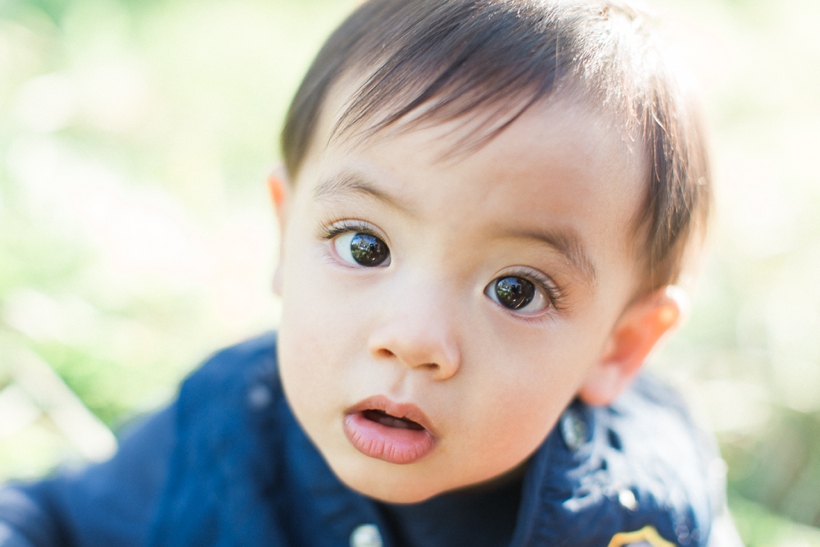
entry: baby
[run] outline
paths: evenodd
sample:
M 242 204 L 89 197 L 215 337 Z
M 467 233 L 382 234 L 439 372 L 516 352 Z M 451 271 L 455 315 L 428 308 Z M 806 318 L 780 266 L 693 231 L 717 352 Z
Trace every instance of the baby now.
M 177 402 L 133 429 L 112 461 L 34 484 L 9 486 L 0 495 L 0 545 L 335 546 L 710 546 L 734 544 L 733 529 L 723 510 L 723 486 L 711 445 L 696 431 L 674 394 L 637 373 L 652 348 L 679 320 L 682 304 L 675 286 L 687 257 L 697 251 L 711 203 L 708 163 L 698 119 L 656 46 L 644 16 L 618 3 L 535 0 L 370 0 L 349 17 L 323 47 L 295 96 L 282 135 L 285 168 L 268 181 L 284 237 L 275 285 L 284 305 L 280 331 L 220 352 L 184 383 Z

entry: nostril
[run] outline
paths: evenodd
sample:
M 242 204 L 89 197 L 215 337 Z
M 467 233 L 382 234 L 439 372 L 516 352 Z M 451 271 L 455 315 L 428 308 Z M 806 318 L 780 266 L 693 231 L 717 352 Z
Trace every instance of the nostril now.
M 395 329 L 379 329 L 371 334 L 367 342 L 367 348 L 370 358 L 384 364 L 393 364 L 420 371 L 424 371 L 438 379 L 447 379 L 458 370 L 460 357 L 459 353 L 452 336 L 431 336 L 429 332 L 418 332 L 407 329 L 397 332 L 397 327 L 391 324 Z
M 391 351 L 385 348 L 381 348 L 376 351 L 376 356 L 379 357 L 388 358 L 395 357 L 395 354 Z

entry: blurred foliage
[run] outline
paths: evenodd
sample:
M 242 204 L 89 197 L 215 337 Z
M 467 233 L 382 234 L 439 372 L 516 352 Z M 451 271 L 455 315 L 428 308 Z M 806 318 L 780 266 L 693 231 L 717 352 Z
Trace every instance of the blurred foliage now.
M 288 100 L 321 41 L 355 2 L 348 0 L 6 0 L 0 7 L 0 284 L 0 477 L 36 476 L 79 451 L 35 396 L 18 388 L 21 366 L 35 358 L 47 362 L 95 415 L 111 426 L 170 399 L 180 378 L 210 351 L 277 324 L 278 305 L 268 288 L 278 241 L 263 182 L 277 158 L 276 137 Z M 729 469 L 730 505 L 748 546 L 820 546 L 820 439 L 820 221 L 820 183 L 814 159 L 820 115 L 820 37 L 815 28 L 820 6 L 811 0 L 657 0 L 673 41 L 701 86 L 714 145 L 718 212 L 689 322 L 653 359 L 653 368 L 684 388 L 694 408 L 717 434 Z
M 820 484 L 820 417 L 819 413 L 805 414 L 786 409 L 774 414 L 773 418 L 762 431 L 727 444 L 724 452 L 733 465 L 730 474 L 735 491 L 746 498 L 759 501 L 772 511 L 787 515 L 803 523 L 820 526 L 820 496 L 817 491 Z
M 711 239 L 712 252 L 701 276 L 690 320 L 655 359 L 658 369 L 678 380 L 718 437 L 729 470 L 730 504 L 744 540 L 751 546 L 820 545 L 820 501 L 820 291 L 815 281 L 820 273 L 820 225 L 815 218 L 820 202 L 820 181 L 814 163 L 815 132 L 820 116 L 820 40 L 809 20 L 819 14 L 820 5 L 806 1 L 737 0 L 687 3 L 666 2 L 695 26 L 687 47 L 705 90 L 705 105 L 713 135 L 718 212 Z
M 112 427 L 171 398 L 180 378 L 209 352 L 276 325 L 277 307 L 269 288 L 277 242 L 264 179 L 277 160 L 276 136 L 289 100 L 305 68 L 323 39 L 351 6 L 339 1 L 240 1 L 7 0 L 0 9 L 0 213 L 0 476 L 36 476 L 79 451 L 44 410 L 34 394 L 22 392 L 14 376 L 34 356 L 47 362 L 95 415 Z

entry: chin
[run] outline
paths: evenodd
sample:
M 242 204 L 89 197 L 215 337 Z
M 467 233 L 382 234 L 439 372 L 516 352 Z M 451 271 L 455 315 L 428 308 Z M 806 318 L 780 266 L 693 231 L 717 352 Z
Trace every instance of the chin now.
M 429 472 L 423 469 L 408 469 L 416 464 L 400 465 L 376 461 L 371 461 L 373 465 L 355 466 L 354 468 L 338 469 L 331 467 L 339 480 L 351 489 L 367 497 L 383 502 L 397 504 L 409 504 L 422 502 L 444 492 L 446 489 L 434 484 Z M 385 466 L 394 467 L 386 470 Z
M 366 491 L 351 487 L 356 491 L 372 499 L 387 503 L 396 504 L 413 504 L 423 502 L 441 493 L 437 491 L 423 495 L 416 493 L 409 494 L 400 490 L 390 490 L 378 489 L 378 491 Z

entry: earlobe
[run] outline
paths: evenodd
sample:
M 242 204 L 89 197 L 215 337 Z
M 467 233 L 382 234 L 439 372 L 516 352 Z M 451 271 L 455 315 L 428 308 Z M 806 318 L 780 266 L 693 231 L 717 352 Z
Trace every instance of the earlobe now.
M 284 233 L 286 224 L 287 212 L 287 207 L 289 200 L 289 186 L 284 168 L 280 166 L 273 170 L 269 175 L 267 179 L 267 183 L 270 196 L 277 218 L 279 230 L 280 251 L 273 279 L 273 289 L 274 293 L 280 296 L 282 295 L 282 268 L 284 260 Z
M 651 293 L 631 304 L 625 311 L 617 322 L 609 338 L 599 361 L 593 366 L 578 393 L 579 398 L 587 404 L 596 405 L 608 405 L 623 391 L 638 372 L 645 359 L 666 333 L 679 322 L 687 304 L 686 294 L 679 287 L 669 286 Z

